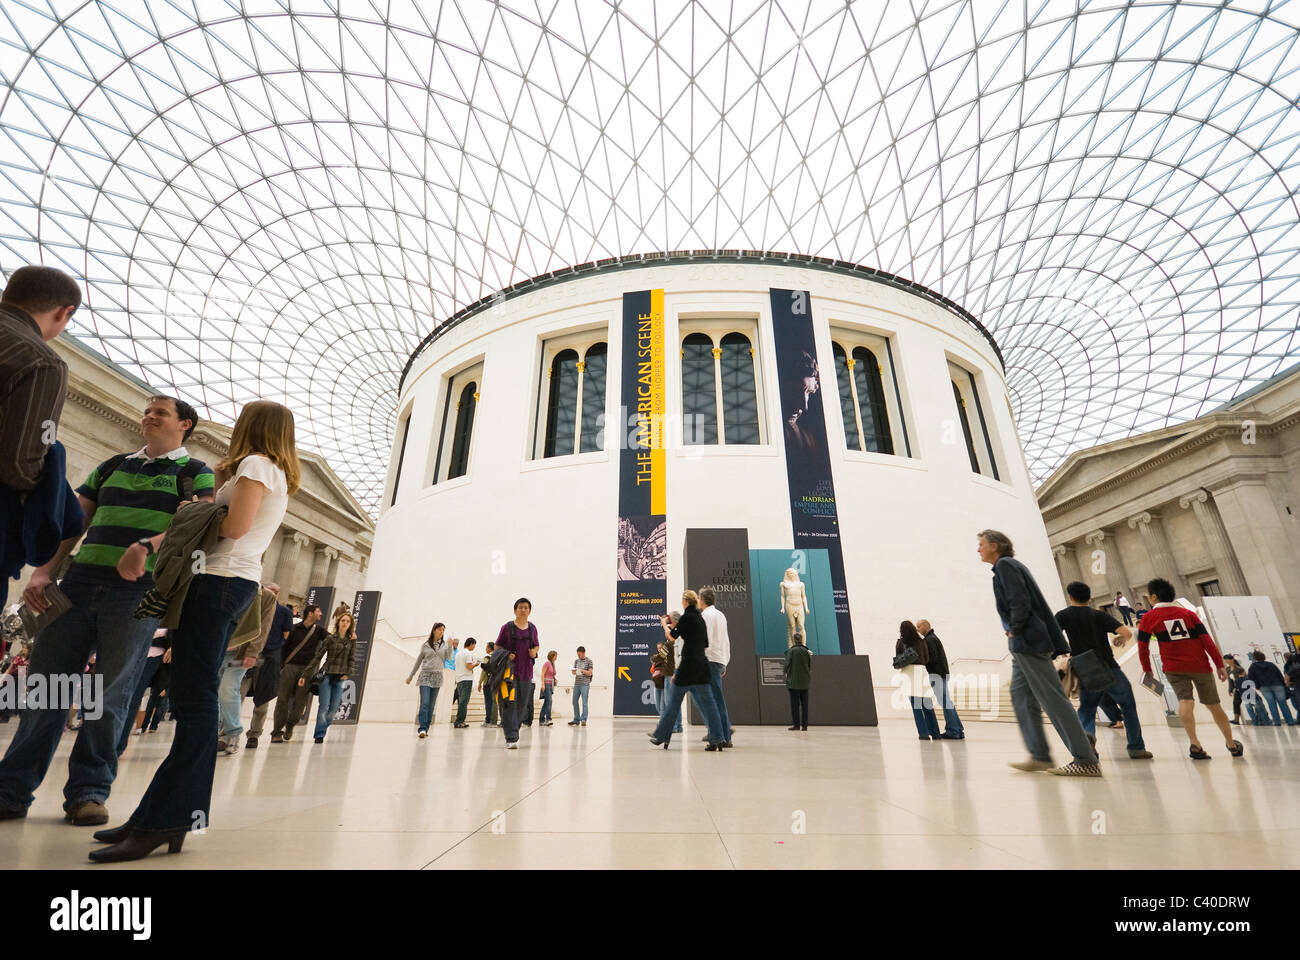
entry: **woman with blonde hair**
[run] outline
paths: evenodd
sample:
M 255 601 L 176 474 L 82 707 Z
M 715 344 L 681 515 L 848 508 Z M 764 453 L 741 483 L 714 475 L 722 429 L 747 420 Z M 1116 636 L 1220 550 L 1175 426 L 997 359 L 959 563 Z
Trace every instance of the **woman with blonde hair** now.
M 674 627 L 667 615 L 660 617 L 666 639 L 671 640 L 681 637 L 683 641 L 682 653 L 673 676 L 673 687 L 664 711 L 654 732 L 648 735 L 655 746 L 668 747 L 674 726 L 678 722 L 684 697 L 690 692 L 706 722 L 708 733 L 707 751 L 720 751 L 727 741 L 717 706 L 711 691 L 712 677 L 705 651 L 708 646 L 707 628 L 698 606 L 699 599 L 695 591 L 687 590 L 682 594 L 683 612 Z
M 94 834 L 96 840 L 112 845 L 90 853 L 93 861 L 139 860 L 165 842 L 169 853 L 179 852 L 189 830 L 207 828 L 216 758 L 219 676 L 228 642 L 239 620 L 257 595 L 262 575 L 261 558 L 283 520 L 289 497 L 297 491 L 301 479 L 292 412 L 278 403 L 260 400 L 245 405 L 233 429 L 227 457 L 217 464 L 215 505 L 229 510 L 220 523 L 218 544 L 205 556 L 203 572 L 193 575 L 185 595 L 179 624 L 173 632 L 170 695 L 177 724 L 170 751 L 126 824 Z M 183 503 L 178 514 L 203 507 Z
M 350 611 L 344 610 L 337 613 L 333 629 L 320 641 L 307 663 L 307 668 L 297 682 L 302 687 L 317 672 L 323 656 L 325 676 L 319 686 L 316 724 L 314 734 L 314 743 L 323 743 L 328 728 L 341 703 L 344 683 L 353 672 L 353 663 L 356 645 L 355 621 Z

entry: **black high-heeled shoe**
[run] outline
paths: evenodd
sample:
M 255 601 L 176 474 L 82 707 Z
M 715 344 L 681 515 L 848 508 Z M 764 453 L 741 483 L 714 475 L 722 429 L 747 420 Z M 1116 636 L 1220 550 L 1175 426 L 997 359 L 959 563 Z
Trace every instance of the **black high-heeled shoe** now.
M 90 860 L 96 862 L 117 862 L 141 859 L 149 855 L 158 847 L 167 843 L 167 853 L 172 854 L 180 852 L 188 830 L 168 832 L 145 832 L 135 831 L 119 842 L 107 847 L 91 851 L 89 855 Z
M 653 733 L 646 734 L 653 746 L 663 746 L 666 751 L 669 745 L 669 741 L 656 739 Z
M 92 835 L 95 841 L 108 844 L 116 844 L 126 839 L 132 833 L 132 827 L 129 821 L 117 827 L 97 831 Z

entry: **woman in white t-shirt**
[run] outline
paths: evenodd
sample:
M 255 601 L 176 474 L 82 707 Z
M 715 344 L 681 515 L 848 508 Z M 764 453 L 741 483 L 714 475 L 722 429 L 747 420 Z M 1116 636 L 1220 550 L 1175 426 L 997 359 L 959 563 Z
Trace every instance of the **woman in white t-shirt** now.
M 97 832 L 94 839 L 113 845 L 93 852 L 90 858 L 101 862 L 142 858 L 166 841 L 169 853 L 180 851 L 186 832 L 207 827 L 215 766 L 219 676 L 227 645 L 237 623 L 257 595 L 261 578 L 261 557 L 282 522 L 289 497 L 298 489 L 301 473 L 295 445 L 293 414 L 285 406 L 269 401 L 254 401 L 244 407 L 232 433 L 228 456 L 217 465 L 216 505 L 228 507 L 216 547 L 206 557 L 204 572 L 192 577 L 178 626 L 172 633 L 170 697 L 177 724 L 171 748 L 130 819 L 120 827 Z

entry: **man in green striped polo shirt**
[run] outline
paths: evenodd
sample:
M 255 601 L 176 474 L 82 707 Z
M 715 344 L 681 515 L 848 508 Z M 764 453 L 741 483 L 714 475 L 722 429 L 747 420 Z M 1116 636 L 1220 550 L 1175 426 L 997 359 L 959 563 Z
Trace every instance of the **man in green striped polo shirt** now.
M 69 759 L 69 776 L 64 789 L 65 819 L 76 825 L 96 825 L 108 822 L 106 803 L 117 768 L 117 743 L 132 706 L 128 702 L 137 685 L 157 623 L 156 618 L 136 619 L 132 615 L 143 594 L 153 585 L 152 566 L 166 528 L 183 498 L 213 499 L 215 478 L 211 469 L 189 455 L 183 444 L 198 423 L 197 414 L 190 404 L 169 396 L 150 397 L 141 421 L 145 444 L 140 450 L 111 458 L 92 471 L 77 493 L 87 519 L 84 540 L 60 586 L 73 606 L 36 636 L 28 675 L 51 678 L 81 674 L 92 652 L 96 655 L 96 672 L 102 679 L 102 703 L 88 710 Z M 17 733 L 0 763 L 0 820 L 24 817 L 51 763 L 63 729 L 66 706 L 48 705 L 44 709 L 24 708 Z M 38 614 L 49 607 L 45 592 L 55 570 L 76 546 L 78 537 L 65 541 L 52 561 L 34 571 L 23 599 Z

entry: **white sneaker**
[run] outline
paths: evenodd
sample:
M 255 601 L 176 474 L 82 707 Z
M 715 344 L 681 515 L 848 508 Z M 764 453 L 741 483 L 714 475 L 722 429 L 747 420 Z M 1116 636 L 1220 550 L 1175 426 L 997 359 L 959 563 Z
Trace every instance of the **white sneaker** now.
M 515 742 L 506 742 L 506 749 L 513 750 L 518 749 L 518 745 L 517 741 Z
M 218 752 L 220 756 L 233 756 L 239 752 L 241 745 L 239 738 L 238 738 L 224 744 Z

